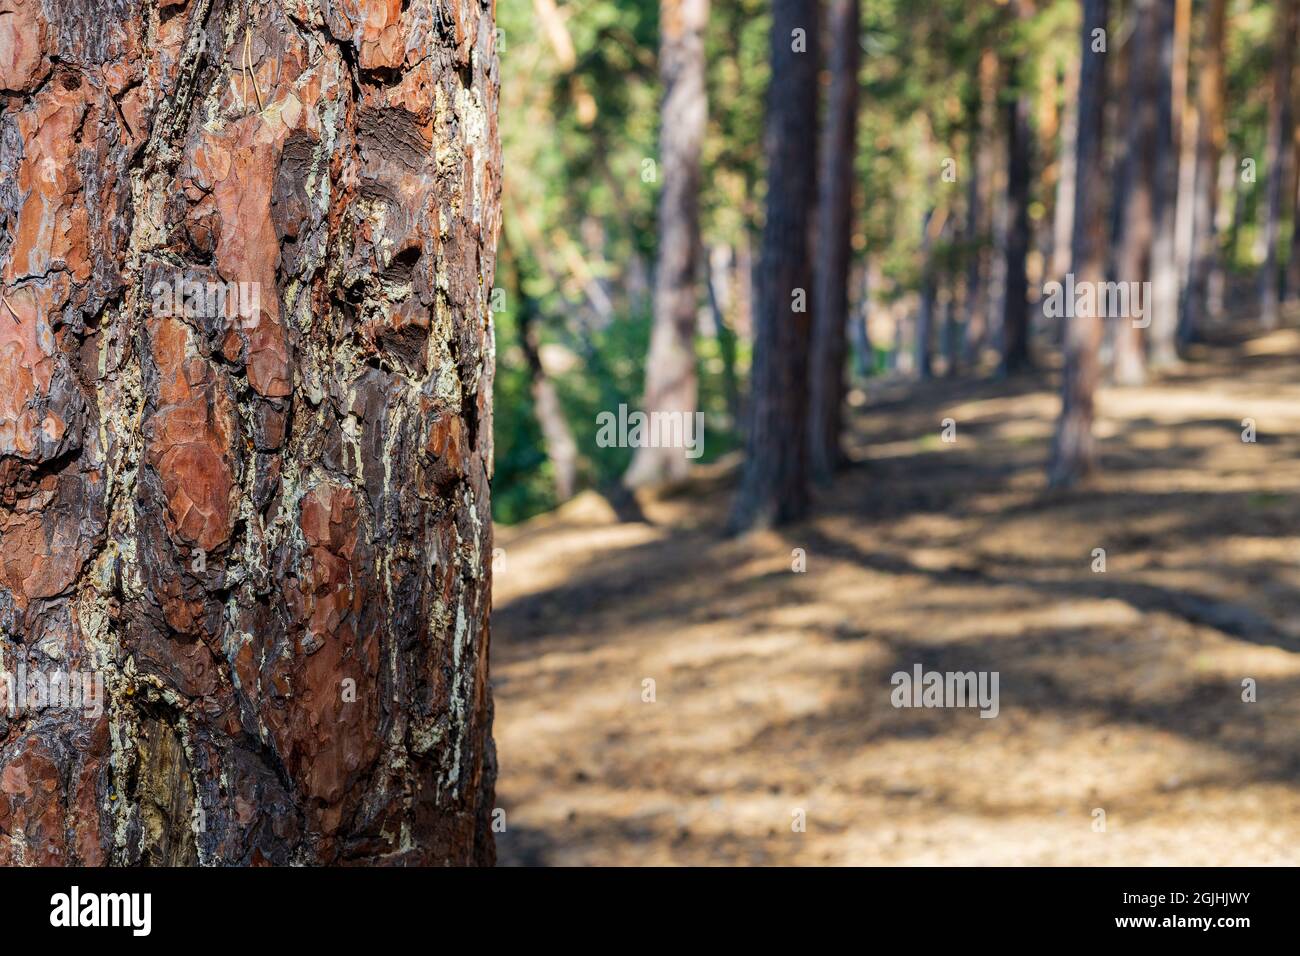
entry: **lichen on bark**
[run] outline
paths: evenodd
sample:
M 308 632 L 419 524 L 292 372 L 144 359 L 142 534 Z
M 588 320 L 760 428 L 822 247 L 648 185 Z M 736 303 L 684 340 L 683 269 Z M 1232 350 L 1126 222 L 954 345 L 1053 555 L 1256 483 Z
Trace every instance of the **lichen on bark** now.
M 0 0 L 0 670 L 100 672 L 106 681 L 103 714 L 54 705 L 0 710 L 0 864 L 488 863 L 494 859 L 490 828 L 495 770 L 487 664 L 490 589 L 493 341 L 489 304 L 499 223 L 498 81 L 491 0 Z M 256 289 L 255 306 L 240 311 L 160 298 L 165 288 Z

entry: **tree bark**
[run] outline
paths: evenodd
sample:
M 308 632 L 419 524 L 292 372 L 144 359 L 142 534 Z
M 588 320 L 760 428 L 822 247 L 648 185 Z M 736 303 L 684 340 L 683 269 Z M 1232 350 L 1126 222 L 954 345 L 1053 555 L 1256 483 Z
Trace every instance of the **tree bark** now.
M 769 185 L 757 295 L 754 355 L 751 373 L 750 425 L 746 435 L 746 460 L 730 523 L 733 532 L 798 520 L 806 515 L 809 506 L 807 412 L 810 325 L 807 300 L 812 278 L 809 243 L 809 220 L 816 198 L 816 134 L 818 10 L 816 0 L 774 0 L 765 146 Z
M 1174 111 L 1175 87 L 1180 81 L 1185 84 L 1185 69 L 1181 78 L 1175 66 L 1181 55 L 1178 51 L 1187 43 L 1186 24 L 1182 24 L 1183 34 L 1178 33 L 1175 4 L 1165 1 L 1156 4 L 1157 45 L 1150 55 L 1157 58 L 1158 69 L 1155 174 L 1153 197 L 1154 234 L 1151 271 L 1151 300 L 1148 304 L 1150 323 L 1147 330 L 1149 366 L 1153 369 L 1167 369 L 1178 364 L 1177 342 L 1179 285 L 1177 241 L 1177 189 L 1180 151 L 1179 136 L 1182 120 Z M 1185 102 L 1185 95 L 1180 94 L 1179 102 Z
M 1030 105 L 1028 96 L 1022 88 L 1021 61 L 1017 55 L 1010 64 L 1008 78 L 1015 92 L 1005 108 L 1008 157 L 1007 190 L 1007 230 L 1004 251 L 1005 270 L 1002 331 L 1003 339 L 1001 370 L 1002 374 L 1014 374 L 1030 368 L 1028 282 L 1026 266 L 1030 237 L 1029 210 L 1031 136 L 1029 122 Z M 1012 13 L 1014 18 L 1022 18 L 1025 12 L 1018 0 L 1012 0 Z
M 830 0 L 828 34 L 830 45 L 829 68 L 831 80 L 822 130 L 818 217 L 818 240 L 815 270 L 813 341 L 810 367 L 809 438 L 813 477 L 827 482 L 845 460 L 841 445 L 849 305 L 848 291 L 853 207 L 854 169 L 858 100 L 859 32 L 859 0 Z
M 1072 269 L 1077 281 L 1099 282 L 1104 278 L 1105 198 L 1104 156 L 1107 53 L 1093 50 L 1093 31 L 1107 29 L 1109 0 L 1084 0 L 1076 157 L 1077 180 L 1075 202 Z M 1091 312 L 1079 310 L 1066 324 L 1061 413 L 1056 430 L 1049 480 L 1056 487 L 1068 486 L 1088 476 L 1096 467 L 1095 441 L 1092 431 L 1095 391 L 1098 378 L 1098 353 L 1102 330 L 1101 319 L 1095 307 Z
M 1057 184 L 1053 223 L 1052 261 L 1047 275 L 1050 280 L 1062 282 L 1070 268 L 1072 251 L 1071 245 L 1076 186 L 1076 145 L 1077 139 L 1079 64 L 1072 61 L 1067 66 L 1064 85 L 1064 103 L 1060 139 L 1060 170 Z
M 491 8 L 467 0 L 314 4 L 188 0 L 155 9 L 137 0 L 21 4 L 1 20 L 0 255 L 7 315 L 0 316 L 0 647 L 5 672 L 98 674 L 103 706 L 5 710 L 0 718 L 0 864 L 491 863 L 494 771 L 487 655 L 490 598 L 493 344 L 489 310 L 499 218 L 498 79 Z M 216 292 L 242 282 L 235 309 Z
M 742 427 L 742 401 L 737 370 L 737 346 L 738 338 L 728 318 L 733 308 L 734 251 L 724 243 L 712 246 L 705 264 L 708 296 L 713 320 L 715 336 L 723 366 L 723 381 L 729 417 L 737 431 Z
M 1197 93 L 1198 113 L 1195 181 L 1192 219 L 1192 258 L 1189 273 L 1181 336 L 1186 341 L 1196 339 L 1210 316 L 1211 276 L 1220 269 L 1216 224 L 1218 217 L 1217 207 L 1221 176 L 1221 157 L 1226 137 L 1224 124 L 1225 74 L 1224 67 L 1226 0 L 1210 0 L 1207 15 L 1204 54 Z
M 701 254 L 699 216 L 700 160 L 707 116 L 705 77 L 704 31 L 708 17 L 708 0 L 662 0 L 660 11 L 660 76 L 663 89 L 660 134 L 660 170 L 662 181 L 658 211 L 658 235 L 654 301 L 654 318 L 646 369 L 644 410 L 692 416 L 699 406 L 695 343 L 698 299 L 696 273 Z M 680 480 L 688 473 L 690 463 L 683 448 L 645 445 L 637 448 L 623 482 L 630 487 L 650 486 Z
M 947 210 L 930 208 L 925 214 L 922 225 L 922 241 L 920 251 L 922 269 L 914 342 L 914 365 L 918 378 L 924 381 L 933 378 L 933 362 L 936 301 L 938 294 L 934 245 L 941 237 L 947 221 Z
M 1260 308 L 1262 325 L 1268 329 L 1276 328 L 1280 321 L 1280 294 L 1279 244 L 1284 208 L 1286 185 L 1289 181 L 1289 165 L 1292 131 L 1291 76 L 1297 38 L 1297 0 L 1278 0 L 1275 8 L 1277 46 L 1274 53 L 1266 162 L 1268 171 L 1266 206 L 1263 239 L 1265 254 L 1260 276 Z
M 985 344 L 990 323 L 989 314 L 991 275 L 988 245 L 993 229 L 993 198 L 991 188 L 994 182 L 997 159 L 997 88 L 998 70 L 997 55 L 990 46 L 981 51 L 978 73 L 978 101 L 969 148 L 972 172 L 968 184 L 967 238 L 970 251 L 966 279 L 965 320 L 963 332 L 962 362 L 977 363 Z
M 1137 0 L 1135 5 L 1136 25 L 1132 38 L 1127 81 L 1128 101 L 1124 175 L 1126 182 L 1124 207 L 1121 214 L 1121 239 L 1115 267 L 1117 282 L 1141 282 L 1149 281 L 1154 233 L 1155 192 L 1158 187 L 1155 181 L 1157 144 L 1159 86 L 1163 79 L 1159 69 L 1159 0 Z M 1113 375 L 1116 384 L 1133 386 L 1142 384 L 1146 378 L 1145 346 L 1141 326 L 1134 321 L 1140 317 L 1134 315 L 1113 316 L 1115 340 Z M 1152 303 L 1146 302 L 1147 315 Z
M 517 254 L 517 245 L 507 248 L 503 233 L 502 244 L 503 258 L 508 258 L 512 274 L 517 307 L 517 330 L 520 348 L 524 356 L 533 408 L 553 474 L 555 495 L 558 502 L 564 502 L 573 497 L 577 483 L 579 456 L 577 443 L 563 409 L 554 383 L 546 371 L 542 361 L 538 325 L 540 317 L 537 303 L 527 291 L 522 264 Z

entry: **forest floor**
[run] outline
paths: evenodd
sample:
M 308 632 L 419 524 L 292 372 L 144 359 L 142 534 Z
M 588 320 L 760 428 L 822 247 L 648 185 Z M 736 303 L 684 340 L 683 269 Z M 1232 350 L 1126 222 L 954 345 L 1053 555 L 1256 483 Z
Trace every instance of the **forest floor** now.
M 1050 375 L 1003 383 L 958 381 L 880 387 L 854 418 L 854 467 L 818 496 L 815 517 L 802 525 L 730 540 L 720 533 L 730 499 L 730 475 L 700 476 L 685 493 L 644 503 L 648 522 L 620 523 L 600 498 L 587 494 L 554 513 L 497 533 L 506 559 L 496 578 L 492 661 L 500 773 L 497 798 L 509 825 L 496 841 L 502 864 L 1300 864 L 1300 496 L 1300 332 L 1289 329 L 1201 347 L 1193 362 L 1147 387 L 1103 390 L 1097 419 L 1105 472 L 1090 488 L 1062 494 L 1047 491 L 1043 474 L 1059 400 Z M 920 663 L 927 671 L 998 671 L 1000 712 L 986 720 L 975 709 L 895 709 L 889 677 Z M 941 419 L 957 421 L 957 441 L 940 441 Z M 1241 441 L 1244 418 L 1256 420 L 1258 442 Z M 791 571 L 795 548 L 806 550 L 806 572 Z M 1242 701 L 1245 678 L 1256 681 L 1257 702 Z M 1106 551 L 1106 572 L 1092 571 L 1096 547 Z M 655 700 L 642 701 L 646 678 L 655 681 Z

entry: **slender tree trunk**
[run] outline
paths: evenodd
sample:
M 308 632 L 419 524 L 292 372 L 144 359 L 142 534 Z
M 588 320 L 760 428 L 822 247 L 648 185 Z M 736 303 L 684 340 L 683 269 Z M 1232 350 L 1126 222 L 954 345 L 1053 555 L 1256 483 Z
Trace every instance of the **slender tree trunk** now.
M 1188 37 L 1178 35 L 1175 5 L 1166 0 L 1156 4 L 1158 46 L 1150 55 L 1158 57 L 1159 80 L 1153 208 L 1155 235 L 1152 251 L 1151 280 L 1151 299 L 1147 307 L 1150 319 L 1148 330 L 1148 362 L 1152 369 L 1170 368 L 1178 363 L 1177 342 L 1179 283 L 1177 247 L 1177 191 L 1179 160 L 1179 132 L 1183 118 L 1174 113 L 1174 90 L 1179 78 L 1175 64 Z M 1185 97 L 1180 90 L 1179 102 L 1185 102 Z
M 1159 117 L 1159 86 L 1164 79 L 1159 70 L 1159 0 L 1135 0 L 1136 27 L 1131 39 L 1127 83 L 1126 141 L 1124 166 L 1125 200 L 1121 214 L 1121 242 L 1116 256 L 1115 279 L 1123 283 L 1141 283 L 1149 280 L 1154 234 L 1156 140 Z M 1134 314 L 1113 316 L 1115 341 L 1113 376 L 1118 385 L 1142 385 L 1146 376 L 1146 358 L 1140 316 Z
M 523 270 L 514 246 L 509 250 L 509 257 L 516 300 L 519 344 L 525 358 L 534 413 L 542 433 L 543 442 L 553 471 L 556 499 L 561 502 L 572 498 L 576 489 L 579 453 L 577 443 L 562 407 L 554 383 L 546 373 L 541 357 L 538 326 L 539 316 L 537 303 L 526 290 Z
M 872 336 L 872 321 L 871 323 L 873 297 L 878 278 L 874 259 L 867 258 L 858 264 L 860 296 L 852 325 L 853 341 L 858 374 L 861 379 L 866 379 L 876 373 L 876 359 Z
M 1284 196 L 1289 178 L 1289 165 L 1292 131 L 1291 76 L 1297 38 L 1297 0 L 1278 0 L 1274 8 L 1277 21 L 1275 32 L 1278 42 L 1274 55 L 1266 164 L 1268 171 L 1266 206 L 1263 239 L 1265 253 L 1260 279 L 1260 304 L 1261 322 L 1266 329 L 1276 328 L 1280 320 L 1280 298 L 1279 246 L 1285 202 L 1294 202 L 1293 198 Z
M 723 367 L 724 390 L 729 414 L 736 428 L 742 427 L 742 405 L 737 372 L 737 337 L 728 320 L 733 302 L 731 279 L 734 274 L 731 261 L 732 251 L 728 246 L 720 244 L 711 247 L 706 264 L 710 308 L 713 319 L 715 334 Z
M 979 98 L 975 125 L 970 145 L 972 175 L 968 184 L 968 207 L 967 218 L 970 253 L 967 276 L 966 313 L 963 334 L 962 361 L 969 363 L 977 362 L 986 343 L 989 328 L 990 288 L 991 283 L 989 245 L 993 228 L 993 205 L 991 192 L 997 163 L 997 96 L 998 62 L 993 48 L 984 48 L 979 59 Z
M 1293 62 L 1292 77 L 1292 146 L 1289 170 L 1290 176 L 1284 201 L 1290 205 L 1292 231 L 1287 264 L 1285 271 L 1282 294 L 1284 303 L 1300 302 L 1300 122 L 1296 121 L 1295 110 L 1300 109 L 1300 69 L 1296 69 Z
M 830 0 L 828 18 L 830 88 L 824 117 L 819 160 L 822 164 L 819 188 L 817 255 L 815 261 L 814 318 L 810 369 L 809 438 L 813 478 L 827 482 L 844 461 L 841 439 L 843 420 L 847 324 L 849 320 L 848 287 L 852 229 L 854 170 L 858 100 L 859 30 L 859 0 Z
M 755 348 L 751 378 L 750 426 L 747 432 L 746 462 L 730 525 L 733 532 L 797 520 L 806 515 L 809 504 L 807 410 L 810 325 L 807 300 L 812 278 L 808 222 L 816 201 L 816 135 L 818 8 L 816 0 L 774 0 L 765 145 L 768 174 L 767 213 L 763 236 L 756 311 Z
M 1007 230 L 1004 251 L 1005 273 L 1005 291 L 1003 304 L 1001 373 L 1014 374 L 1030 368 L 1028 282 L 1026 263 L 1030 237 L 1029 211 L 1031 134 L 1029 124 L 1030 100 L 1023 88 L 1020 57 L 1016 55 L 1009 66 L 1008 79 L 1016 93 L 1005 107 L 1008 163 L 1007 184 Z M 1012 16 L 1021 19 L 1025 12 L 1020 0 L 1012 0 Z
M 491 863 L 495 761 L 487 658 L 490 596 L 493 344 L 490 305 L 499 214 L 500 155 L 496 130 L 497 74 L 492 7 L 460 0 L 372 6 L 368 17 L 346 16 L 335 6 L 308 18 L 274 0 L 256 8 L 204 0 L 173 8 L 160 33 L 156 10 L 132 3 L 20 5 L 0 28 L 26 38 L 19 61 L 1 57 L 0 170 L 25 188 L 2 190 L 4 313 L 0 334 L 0 644 L 5 672 L 87 674 L 103 681 L 102 709 L 59 706 L 0 719 L 0 864 Z
M 1109 0 L 1084 0 L 1076 169 L 1078 174 L 1074 222 L 1072 270 L 1077 281 L 1100 282 L 1104 277 L 1105 213 L 1105 176 L 1102 150 L 1105 139 L 1105 107 L 1107 92 L 1107 53 L 1094 50 L 1094 32 L 1107 30 Z M 1098 351 L 1102 332 L 1101 317 L 1096 310 L 1077 312 L 1066 324 L 1061 413 L 1056 432 L 1049 478 L 1052 486 L 1066 487 L 1088 476 L 1096 467 L 1095 440 L 1093 434 L 1094 401 L 1098 375 Z
M 1216 227 L 1221 158 L 1225 140 L 1224 119 L 1225 78 L 1224 63 L 1226 12 L 1226 0 L 1210 0 L 1207 14 L 1203 61 L 1201 66 L 1197 99 L 1199 118 L 1197 126 L 1196 167 L 1192 230 L 1192 255 L 1183 320 L 1182 338 L 1189 342 L 1197 337 L 1210 317 L 1209 300 L 1212 274 L 1220 268 Z
M 1290 303 L 1300 301 L 1300 123 L 1293 122 L 1293 144 L 1291 160 L 1291 184 L 1288 192 L 1292 206 L 1292 233 L 1284 286 L 1284 302 Z M 1300 70 L 1293 69 L 1293 109 L 1300 109 Z
M 920 255 L 922 260 L 922 271 L 918 310 L 916 316 L 914 344 L 914 365 L 918 378 L 924 381 L 933 377 L 934 330 L 936 323 L 937 286 L 936 265 L 934 258 L 934 244 L 939 241 L 946 225 L 947 213 L 944 208 L 928 210 L 923 221 Z
M 1073 220 L 1076 185 L 1076 149 L 1078 110 L 1079 63 L 1071 61 L 1065 74 L 1063 116 L 1061 124 L 1059 173 L 1054 210 L 1052 257 L 1049 278 L 1061 282 L 1070 268 L 1072 249 Z
M 698 204 L 701 171 L 700 160 L 707 116 L 703 33 L 708 19 L 708 0 L 662 0 L 660 10 L 660 77 L 663 88 L 660 131 L 660 171 L 662 182 L 658 210 L 657 264 L 655 278 L 654 319 L 646 370 L 644 407 L 647 412 L 693 416 L 698 406 L 695 337 L 698 295 L 696 273 L 701 247 Z M 683 448 L 666 446 L 654 447 L 648 444 L 638 447 L 623 482 L 630 487 L 647 486 L 680 480 L 686 475 L 690 463 Z
M 1196 152 L 1200 115 L 1191 95 L 1192 0 L 1174 0 L 1174 50 L 1171 79 L 1171 101 L 1177 147 L 1177 176 L 1175 206 L 1175 246 L 1177 277 L 1176 285 L 1178 325 L 1181 329 L 1183 310 L 1182 305 L 1186 292 L 1192 255 Z

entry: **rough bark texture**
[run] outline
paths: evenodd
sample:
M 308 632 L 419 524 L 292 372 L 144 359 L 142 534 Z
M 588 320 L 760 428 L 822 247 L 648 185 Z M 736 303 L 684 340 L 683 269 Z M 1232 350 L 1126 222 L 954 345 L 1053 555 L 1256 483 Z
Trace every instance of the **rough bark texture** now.
M 487 664 L 489 614 L 492 336 L 489 309 L 498 221 L 497 76 L 492 5 L 471 0 L 265 0 L 2 0 L 0 31 L 0 262 L 6 303 L 0 317 L 0 626 L 4 669 L 97 671 L 106 680 L 103 715 L 50 707 L 0 713 L 0 864 L 490 862 L 494 770 Z M 257 304 L 234 311 L 192 299 L 169 313 L 159 290 L 178 281 L 256 284 Z
M 1224 122 L 1225 78 L 1224 68 L 1226 0 L 1210 0 L 1207 16 L 1204 52 L 1197 96 L 1199 118 L 1197 126 L 1196 162 L 1192 216 L 1192 249 L 1181 334 L 1185 341 L 1198 337 L 1209 317 L 1211 276 L 1221 268 L 1216 227 L 1221 157 L 1226 137 Z
M 774 0 L 765 146 L 768 174 L 767 208 L 758 281 L 754 356 L 751 374 L 750 419 L 743 476 L 731 518 L 732 531 L 798 520 L 808 509 L 807 381 L 810 329 L 808 302 L 812 277 L 809 244 L 810 220 L 816 197 L 816 134 L 818 7 L 815 0 Z
M 646 411 L 694 415 L 699 401 L 694 337 L 697 323 L 698 292 L 696 274 L 701 252 L 698 200 L 701 174 L 701 153 L 707 117 L 703 32 L 708 18 L 708 0 L 662 0 L 660 18 L 660 75 L 664 90 L 661 111 L 659 167 L 662 181 L 658 210 L 658 258 L 655 277 L 654 318 L 647 364 L 644 406 Z M 690 464 L 682 448 L 644 445 L 636 450 L 624 482 L 633 487 L 674 481 L 685 477 Z
M 810 452 L 814 478 L 827 481 L 845 460 L 839 437 L 842 431 L 849 306 L 848 292 L 854 185 L 853 162 L 856 150 L 860 16 L 858 0 L 830 0 L 827 34 L 831 45 L 829 63 L 831 77 L 821 141 L 817 253 L 815 265 L 814 321 L 810 381 Z
M 1077 281 L 1099 282 L 1104 278 L 1105 192 L 1105 169 L 1102 151 L 1105 140 L 1106 65 L 1108 53 L 1092 51 L 1093 31 L 1107 29 L 1109 0 L 1084 0 L 1076 164 L 1077 176 L 1074 222 L 1072 269 Z M 1061 413 L 1057 428 L 1048 479 L 1055 486 L 1067 486 L 1088 475 L 1095 467 L 1095 442 L 1092 430 L 1094 395 L 1098 377 L 1098 356 L 1102 327 L 1100 315 L 1095 311 L 1090 314 L 1076 314 L 1066 320 Z

